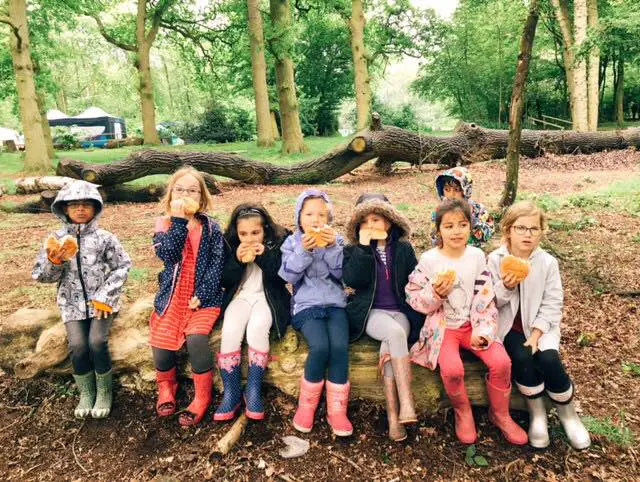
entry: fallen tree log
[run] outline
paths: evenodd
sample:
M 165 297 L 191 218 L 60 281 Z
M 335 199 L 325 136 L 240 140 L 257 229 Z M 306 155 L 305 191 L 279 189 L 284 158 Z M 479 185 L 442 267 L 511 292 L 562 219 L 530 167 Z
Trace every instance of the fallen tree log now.
M 0 322 L 0 368 L 13 371 L 18 378 L 31 378 L 41 373 L 68 374 L 71 370 L 67 356 L 65 330 L 57 315 L 57 310 L 36 310 L 22 309 Z M 148 345 L 148 320 L 153 307 L 153 299 L 149 296 L 134 303 L 115 320 L 110 337 L 110 349 L 115 370 L 120 376 L 120 384 L 147 392 L 155 390 L 155 373 L 150 349 Z M 282 341 L 273 341 L 271 348 L 272 359 L 266 372 L 265 381 L 291 396 L 297 396 L 307 354 L 307 346 L 301 335 L 290 327 Z M 365 339 L 350 346 L 350 380 L 352 384 L 352 397 L 359 397 L 382 403 L 384 398 L 378 371 L 378 343 L 370 339 Z M 448 402 L 438 374 L 418 366 L 413 366 L 413 390 L 419 408 L 432 413 Z M 485 365 L 472 357 L 465 361 L 465 380 L 470 400 L 475 405 L 487 405 L 487 399 L 484 381 Z M 211 334 L 211 346 L 216 354 L 219 350 L 221 334 L 219 327 Z M 525 409 L 524 399 L 514 390 L 512 397 L 512 408 Z M 184 377 L 190 376 L 190 370 L 186 369 L 186 357 L 183 352 L 180 358 L 181 371 Z M 243 359 L 243 372 L 246 376 L 246 355 Z M 217 388 L 221 391 L 220 377 L 216 377 Z
M 164 196 L 166 189 L 165 185 L 152 184 L 145 186 L 137 186 L 129 184 L 119 184 L 121 185 L 98 187 L 104 202 L 114 203 L 125 202 L 156 202 Z M 38 199 L 19 204 L 4 204 L 0 205 L 0 210 L 9 213 L 40 213 L 50 211 L 51 205 L 57 195 L 58 191 L 50 190 L 46 190 L 41 193 Z
M 30 177 L 20 178 L 15 181 L 16 191 L 17 194 L 31 194 L 38 193 L 49 190 L 58 191 L 67 184 L 76 180 L 73 178 L 61 176 L 40 176 L 38 177 Z
M 318 158 L 289 166 L 276 165 L 248 159 L 236 154 L 220 152 L 188 152 L 145 150 L 132 153 L 126 159 L 109 164 L 90 164 L 79 161 L 64 160 L 59 163 L 57 173 L 61 175 L 78 178 L 104 185 L 114 185 L 152 174 L 170 174 L 184 165 L 191 165 L 200 171 L 252 184 L 312 184 L 328 182 L 349 172 L 372 159 L 379 158 L 378 169 L 388 172 L 393 163 L 404 162 L 415 165 L 430 164 L 443 164 L 451 166 L 505 157 L 508 139 L 508 131 L 482 128 L 474 124 L 460 123 L 452 137 L 426 136 L 391 126 L 382 126 L 379 115 L 374 113 L 371 128 L 359 133 L 346 144 L 340 146 Z M 571 154 L 640 147 L 640 129 L 628 129 L 616 131 L 589 132 L 523 130 L 520 151 L 523 156 L 536 157 L 546 153 Z

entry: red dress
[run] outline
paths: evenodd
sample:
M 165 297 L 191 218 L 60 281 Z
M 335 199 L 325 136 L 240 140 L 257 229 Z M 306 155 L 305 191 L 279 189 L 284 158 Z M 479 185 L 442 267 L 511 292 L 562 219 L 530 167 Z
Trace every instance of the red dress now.
M 195 310 L 189 309 L 188 305 L 194 293 L 195 271 L 197 255 L 202 233 L 202 227 L 199 223 L 196 227 L 190 227 L 182 255 L 183 259 L 181 271 L 175 288 L 165 313 L 161 316 L 154 310 L 150 320 L 150 345 L 154 347 L 174 351 L 179 350 L 184 343 L 187 335 L 196 334 L 209 335 L 221 311 L 219 307 L 200 308 Z

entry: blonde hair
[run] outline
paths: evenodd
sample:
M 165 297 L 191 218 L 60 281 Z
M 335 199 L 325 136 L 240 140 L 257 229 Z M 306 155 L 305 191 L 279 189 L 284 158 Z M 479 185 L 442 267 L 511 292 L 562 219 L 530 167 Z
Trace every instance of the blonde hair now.
M 200 202 L 198 212 L 206 212 L 212 209 L 213 205 L 213 199 L 207 188 L 203 175 L 193 167 L 189 166 L 185 166 L 174 173 L 167 183 L 166 192 L 162 199 L 160 201 L 160 205 L 167 215 L 170 215 L 171 209 L 170 204 L 171 204 L 173 188 L 178 180 L 186 175 L 192 175 L 198 182 L 200 190 Z
M 518 218 L 525 216 L 538 216 L 542 234 L 544 234 L 547 230 L 548 226 L 546 213 L 532 201 L 520 201 L 510 206 L 505 213 L 500 223 L 503 243 L 510 247 L 510 232 Z

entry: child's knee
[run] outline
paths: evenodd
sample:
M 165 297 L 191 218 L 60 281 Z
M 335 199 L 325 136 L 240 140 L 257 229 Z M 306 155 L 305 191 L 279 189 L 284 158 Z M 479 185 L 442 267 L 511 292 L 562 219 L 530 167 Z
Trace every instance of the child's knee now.
M 78 358 L 82 358 L 90 355 L 90 350 L 89 343 L 85 340 L 79 339 L 74 340 L 70 340 L 68 345 L 69 351 L 72 357 Z
M 325 338 L 319 338 L 314 340 L 308 340 L 309 352 L 309 356 L 318 359 L 327 359 L 329 355 L 329 341 Z
M 511 359 L 507 356 L 500 356 L 498 357 L 494 357 L 489 365 L 489 370 L 492 376 L 495 377 L 506 380 L 509 380 L 511 376 Z

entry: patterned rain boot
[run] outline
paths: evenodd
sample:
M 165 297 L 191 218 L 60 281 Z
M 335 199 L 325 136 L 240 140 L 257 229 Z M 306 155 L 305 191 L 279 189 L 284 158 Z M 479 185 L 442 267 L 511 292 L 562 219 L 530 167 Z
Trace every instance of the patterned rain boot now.
M 74 411 L 74 415 L 76 418 L 83 419 L 90 415 L 95 403 L 96 395 L 96 383 L 94 370 L 82 375 L 75 374 L 73 375 L 80 394 L 80 400 Z
M 234 419 L 240 407 L 241 399 L 241 354 L 240 350 L 223 354 L 218 353 L 218 365 L 223 383 L 224 389 L 223 398 L 213 417 L 215 421 L 226 421 Z
M 112 371 L 110 370 L 103 374 L 96 373 L 96 378 L 97 394 L 95 403 L 91 413 L 92 417 L 97 419 L 106 418 L 110 413 L 112 405 L 113 395 L 113 391 L 112 386 L 113 382 Z
M 269 359 L 269 353 L 258 351 L 249 346 L 249 356 L 248 377 L 244 395 L 246 408 L 245 413 L 248 418 L 254 420 L 262 420 L 264 417 L 264 405 L 261 392 L 262 384 L 263 379 Z

